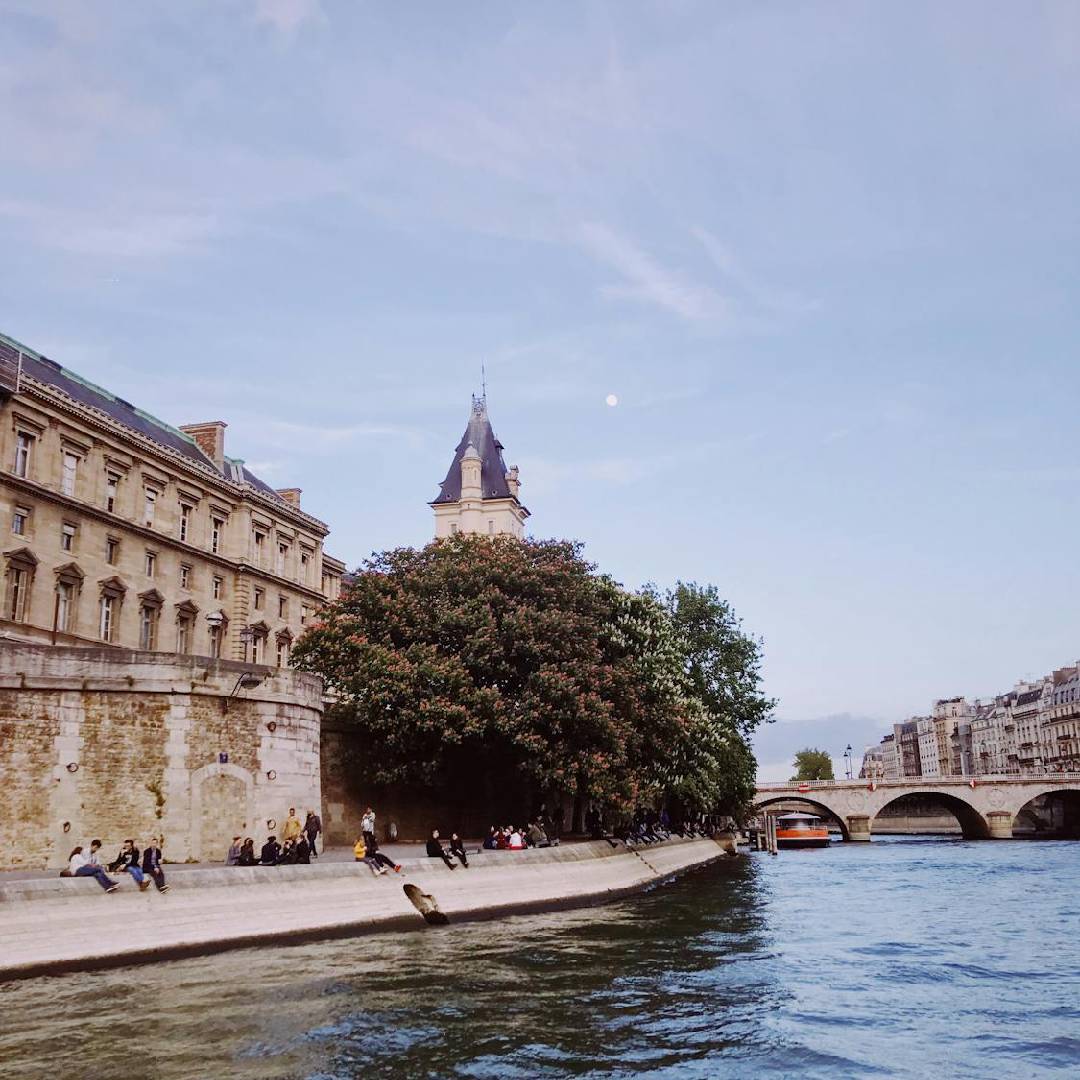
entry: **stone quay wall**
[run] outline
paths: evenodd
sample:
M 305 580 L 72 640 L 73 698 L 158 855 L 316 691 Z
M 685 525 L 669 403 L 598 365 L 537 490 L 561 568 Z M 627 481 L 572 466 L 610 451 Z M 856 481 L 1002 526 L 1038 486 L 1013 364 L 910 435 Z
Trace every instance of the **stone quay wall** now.
M 292 942 L 392 930 L 439 933 L 428 928 L 402 889 L 412 884 L 434 899 L 451 924 L 507 914 L 588 905 L 627 896 L 726 855 L 721 842 L 708 839 L 672 840 L 635 850 L 602 842 L 586 842 L 521 852 L 483 852 L 469 857 L 469 869 L 448 870 L 439 859 L 419 858 L 405 861 L 402 873 L 374 878 L 364 864 L 195 869 L 172 874 L 168 893 L 140 892 L 130 879 L 109 896 L 91 879 L 41 879 L 0 884 L 0 914 L 5 930 L 5 948 L 0 953 L 0 980 L 203 954 L 268 942 Z M 447 948 L 450 938 L 433 939 Z
M 0 868 L 63 867 L 72 847 L 100 837 L 110 858 L 124 839 L 164 835 L 168 861 L 222 860 L 233 834 L 250 834 L 261 843 L 294 805 L 299 813 L 320 808 L 320 762 L 321 680 L 304 673 L 199 657 L 104 648 L 54 647 L 4 641 L 0 646 Z M 245 671 L 264 679 L 258 687 L 234 689 Z

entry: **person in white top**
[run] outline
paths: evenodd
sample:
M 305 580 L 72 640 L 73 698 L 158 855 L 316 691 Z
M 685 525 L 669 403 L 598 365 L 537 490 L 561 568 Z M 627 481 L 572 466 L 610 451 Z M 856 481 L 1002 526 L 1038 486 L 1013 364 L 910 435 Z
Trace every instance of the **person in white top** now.
M 512 831 L 509 838 L 508 847 L 511 850 L 522 850 L 525 846 L 521 832 L 515 827 Z
M 118 889 L 118 883 L 109 877 L 101 866 L 93 860 L 101 846 L 100 841 L 94 840 L 91 845 L 91 854 L 88 856 L 83 854 L 84 848 L 80 845 L 75 847 L 69 856 L 68 875 L 74 877 L 93 877 L 108 894 Z

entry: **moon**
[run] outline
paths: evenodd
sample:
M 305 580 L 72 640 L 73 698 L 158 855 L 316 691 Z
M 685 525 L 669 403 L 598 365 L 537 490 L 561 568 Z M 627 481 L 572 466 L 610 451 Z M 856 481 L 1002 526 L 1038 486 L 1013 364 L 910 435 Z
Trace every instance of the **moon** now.
M 619 401 L 618 397 L 612 393 L 606 396 L 605 400 L 607 405 L 613 408 L 617 406 Z

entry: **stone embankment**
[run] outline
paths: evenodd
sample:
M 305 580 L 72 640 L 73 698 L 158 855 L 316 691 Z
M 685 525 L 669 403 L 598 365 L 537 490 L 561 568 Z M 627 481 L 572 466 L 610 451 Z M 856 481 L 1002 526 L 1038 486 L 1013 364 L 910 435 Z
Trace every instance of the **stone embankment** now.
M 634 850 L 600 841 L 526 852 L 486 852 L 470 857 L 470 867 L 450 871 L 437 859 L 416 859 L 403 863 L 403 871 L 375 878 L 364 864 L 198 869 L 172 875 L 168 893 L 140 892 L 128 877 L 117 892 L 108 895 L 91 879 L 37 879 L 0 885 L 0 917 L 5 947 L 0 952 L 0 980 L 195 955 L 275 941 L 299 941 L 380 931 L 425 928 L 425 923 L 402 889 L 408 883 L 432 897 L 451 923 L 509 914 L 587 905 L 625 896 L 725 855 L 721 841 L 674 839 Z

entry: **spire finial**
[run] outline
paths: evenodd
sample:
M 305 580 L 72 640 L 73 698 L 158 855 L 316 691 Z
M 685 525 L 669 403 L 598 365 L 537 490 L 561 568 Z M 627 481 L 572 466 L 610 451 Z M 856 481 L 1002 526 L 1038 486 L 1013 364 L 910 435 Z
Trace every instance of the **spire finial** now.
M 481 399 L 486 407 L 486 370 L 485 361 L 481 360 L 482 386 L 482 390 Z

